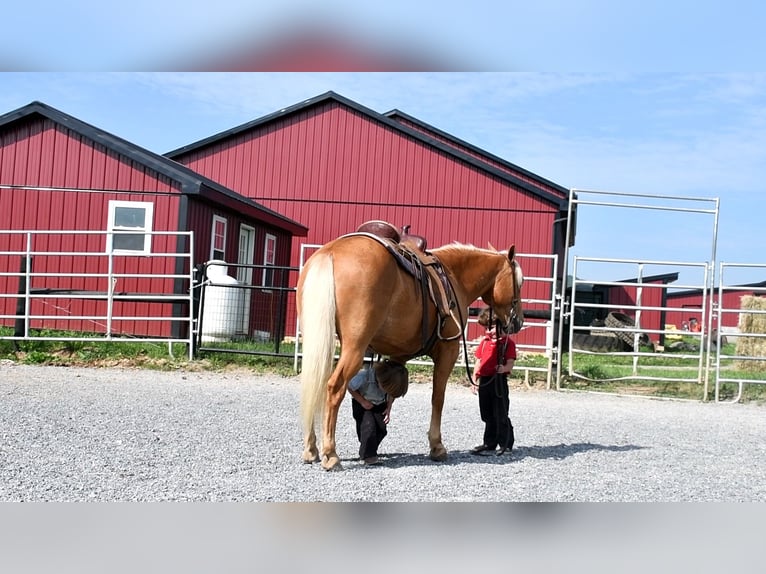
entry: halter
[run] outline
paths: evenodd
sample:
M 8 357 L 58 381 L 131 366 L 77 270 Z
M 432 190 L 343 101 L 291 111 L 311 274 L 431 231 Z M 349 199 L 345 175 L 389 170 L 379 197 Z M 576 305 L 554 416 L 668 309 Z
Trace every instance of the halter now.
M 510 261 L 513 292 L 515 297 L 511 300 L 509 316 L 505 327 L 509 327 L 518 319 L 518 315 L 516 311 L 516 307 L 521 301 L 520 290 L 516 273 L 517 267 L 517 263 L 514 261 Z M 494 305 L 490 305 L 490 313 L 492 314 L 494 309 Z M 506 329 L 510 335 L 510 328 Z M 500 324 L 498 319 L 496 321 L 498 325 Z M 494 304 L 494 297 L 493 302 Z
M 516 312 L 516 306 L 520 303 L 521 299 L 520 294 L 520 289 L 517 283 L 516 267 L 517 265 L 516 261 L 510 261 L 511 268 L 512 282 L 514 293 L 514 297 L 511 301 L 511 307 L 509 316 L 507 324 L 509 325 L 519 318 Z

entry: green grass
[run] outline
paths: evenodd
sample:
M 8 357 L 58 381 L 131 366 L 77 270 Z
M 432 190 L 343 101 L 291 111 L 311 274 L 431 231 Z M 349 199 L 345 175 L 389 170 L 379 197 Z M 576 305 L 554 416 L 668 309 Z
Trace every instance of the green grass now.
M 708 383 L 708 393 L 705 397 L 704 372 L 699 375 L 699 358 L 682 358 L 671 352 L 666 352 L 639 357 L 634 370 L 634 357 L 627 355 L 617 356 L 575 353 L 572 358 L 574 376 L 563 376 L 560 386 L 565 389 L 576 389 L 700 400 L 711 400 L 715 398 L 716 369 L 711 368 Z M 723 346 L 721 358 L 721 376 L 727 379 L 763 380 L 764 384 L 756 383 L 745 384 L 741 401 L 766 402 L 766 370 L 743 370 L 737 366 L 735 361 L 724 357 L 735 354 L 735 344 Z M 738 383 L 722 383 L 719 392 L 719 400 L 733 400 L 738 392 Z M 568 373 L 569 357 L 566 353 L 563 358 L 562 373 Z M 754 367 L 766 368 L 766 363 L 756 363 Z M 651 348 L 642 348 L 641 352 L 651 352 Z M 703 367 L 707 358 L 703 355 Z M 677 379 L 673 380 L 660 380 L 656 379 Z
M 40 330 L 34 332 L 34 337 L 24 341 L 0 340 L 0 358 L 26 364 L 67 366 L 139 366 L 161 370 L 177 368 L 187 362 L 188 353 L 186 345 L 178 343 L 171 344 L 172 357 L 167 343 L 107 341 L 85 341 L 77 339 L 100 336 L 88 333 Z M 70 337 L 76 340 L 60 341 L 42 340 L 43 337 Z M 0 335 L 9 336 L 13 334 L 13 329 L 0 327 Z
M 255 373 L 293 377 L 293 343 L 280 344 L 280 351 L 289 357 L 268 356 L 275 351 L 273 343 L 236 342 L 214 345 L 231 352 L 201 352 L 195 360 L 189 362 L 186 344 L 174 343 L 169 351 L 167 343 L 107 341 L 47 341 L 34 339 L 23 341 L 0 340 L 0 358 L 19 363 L 39 365 L 106 367 L 128 367 L 164 370 L 222 371 L 233 369 L 246 369 Z M 638 372 L 633 374 L 633 357 L 575 353 L 573 357 L 575 377 L 563 376 L 559 386 L 563 389 L 585 390 L 702 400 L 714 398 L 715 370 L 711 370 L 707 397 L 703 396 L 704 387 L 697 379 L 698 360 L 681 358 L 668 353 L 639 357 Z M 766 371 L 739 370 L 733 360 L 723 358 L 721 366 L 725 378 L 762 379 L 765 384 L 745 384 L 742 401 L 766 402 Z M 522 354 L 517 363 L 513 385 L 525 385 L 523 367 L 546 369 L 548 360 L 542 355 Z M 429 383 L 433 370 L 429 365 L 409 364 L 410 381 L 417 383 Z M 718 399 L 731 401 L 738 393 L 737 383 L 722 383 Z M 529 371 L 527 381 L 532 388 L 545 388 L 546 372 Z M 467 380 L 465 364 L 456 364 L 451 377 L 452 382 L 465 384 Z M 66 336 L 79 339 L 90 335 L 79 333 L 39 332 L 39 336 Z M 569 357 L 566 353 L 562 358 L 562 372 L 567 373 Z M 12 329 L 0 327 L 0 335 L 12 336 Z M 734 344 L 723 348 L 724 354 L 734 355 Z M 648 377 L 685 379 L 680 381 L 656 381 Z M 242 354 L 237 351 L 261 352 L 265 354 Z

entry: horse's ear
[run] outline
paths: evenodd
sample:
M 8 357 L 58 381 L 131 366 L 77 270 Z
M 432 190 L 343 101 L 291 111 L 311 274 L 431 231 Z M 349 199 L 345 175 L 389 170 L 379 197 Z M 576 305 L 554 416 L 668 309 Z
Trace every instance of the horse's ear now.
M 492 243 L 488 241 L 488 249 L 492 251 L 498 251 L 492 244 Z
M 508 257 L 509 261 L 513 261 L 515 256 L 515 244 L 512 244 L 509 249 L 508 253 Z

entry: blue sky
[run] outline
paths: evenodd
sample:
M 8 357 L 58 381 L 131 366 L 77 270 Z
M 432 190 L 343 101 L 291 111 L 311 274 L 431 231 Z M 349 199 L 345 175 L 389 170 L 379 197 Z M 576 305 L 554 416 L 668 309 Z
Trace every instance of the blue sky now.
M 766 263 L 762 244 L 766 173 L 766 74 L 758 73 L 394 73 L 58 73 L 0 73 L 0 113 L 6 113 L 36 99 L 160 154 L 331 90 L 379 112 L 398 109 L 568 188 L 720 199 L 717 260 L 732 263 Z M 585 206 L 580 206 L 575 255 L 688 262 L 706 261 L 711 255 L 715 219 L 712 215 Z M 638 275 L 636 266 L 606 270 L 598 265 L 577 274 L 595 279 L 622 279 Z M 766 269 L 744 269 L 727 276 L 727 285 L 766 280 Z M 682 271 L 680 283 L 698 284 L 702 274 L 683 269 L 649 266 L 644 274 Z M 673 202 L 676 207 L 712 209 L 713 204 Z M 658 203 L 648 198 L 641 203 Z

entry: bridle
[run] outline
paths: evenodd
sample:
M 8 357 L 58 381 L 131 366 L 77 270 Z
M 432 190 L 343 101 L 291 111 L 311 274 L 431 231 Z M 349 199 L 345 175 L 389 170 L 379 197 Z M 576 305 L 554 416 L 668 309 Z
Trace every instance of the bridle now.
M 520 288 L 518 284 L 517 269 L 517 265 L 516 261 L 510 261 L 511 269 L 511 278 L 514 294 L 514 298 L 511 300 L 510 309 L 508 320 L 505 326 L 509 335 L 511 333 L 510 326 L 518 321 L 518 315 L 516 311 L 517 306 L 521 303 Z M 490 307 L 490 312 L 492 312 L 492 307 Z

